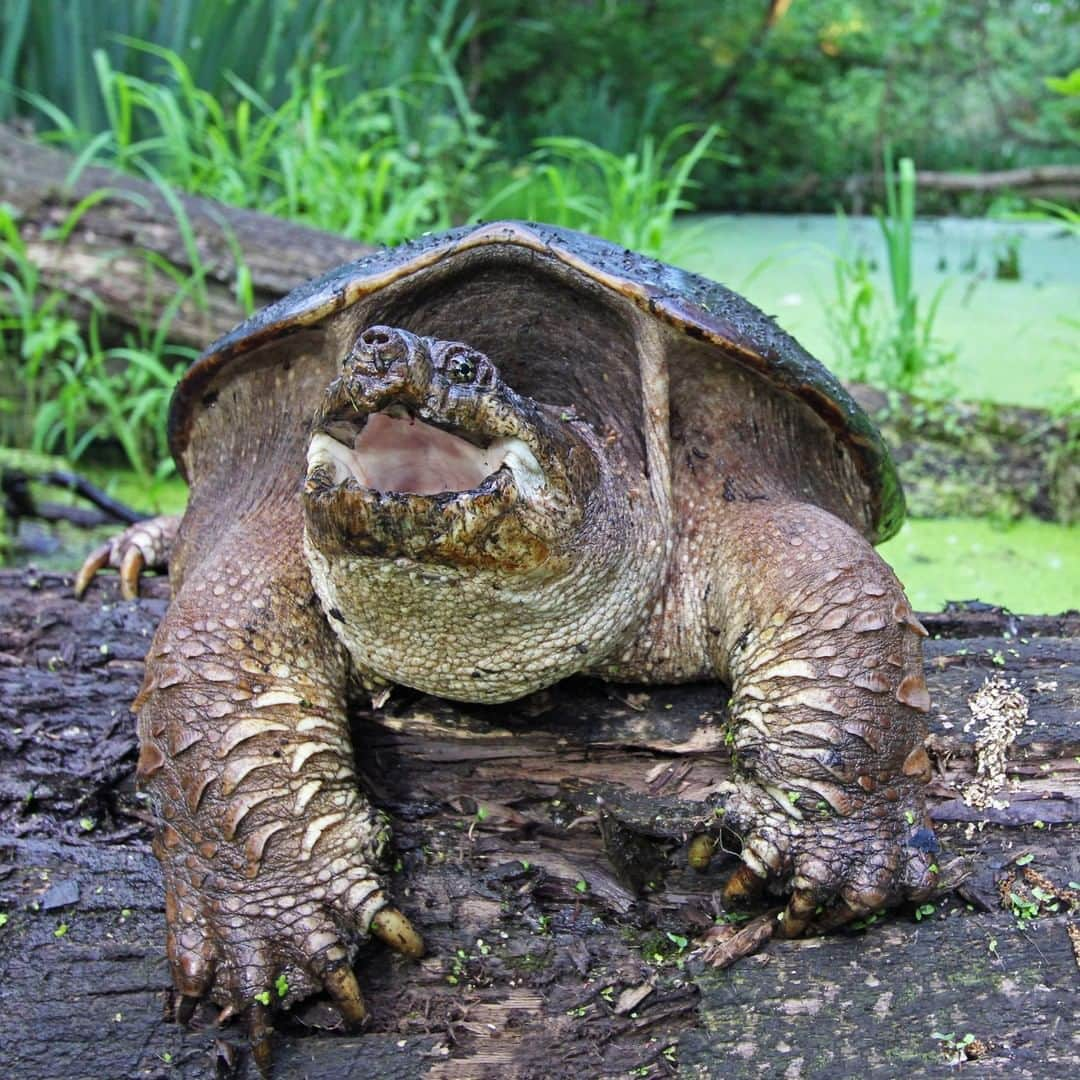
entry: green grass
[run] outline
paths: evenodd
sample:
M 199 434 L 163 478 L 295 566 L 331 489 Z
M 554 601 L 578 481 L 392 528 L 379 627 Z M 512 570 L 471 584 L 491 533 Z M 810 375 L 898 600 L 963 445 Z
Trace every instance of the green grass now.
M 448 61 L 437 81 L 440 101 L 432 101 L 432 80 L 394 85 L 349 96 L 344 87 L 345 71 L 316 64 L 288 76 L 289 94 L 275 106 L 239 77 L 231 77 L 234 102 L 230 108 L 199 85 L 179 55 L 158 45 L 129 41 L 128 46 L 157 60 L 152 79 L 114 69 L 104 49 L 93 53 L 98 95 L 104 103 L 108 126 L 92 137 L 54 107 L 39 103 L 56 127 L 47 137 L 65 145 L 81 157 L 129 171 L 151 173 L 180 190 L 301 222 L 370 243 L 395 243 L 425 230 L 449 228 L 475 200 L 494 145 L 462 96 L 456 73 Z
M 620 155 L 579 138 L 562 137 L 537 139 L 535 151 L 526 161 L 509 169 L 507 179 L 469 215 L 474 220 L 513 218 L 538 221 L 586 231 L 630 249 L 655 256 L 676 257 L 677 249 L 670 239 L 670 230 L 677 213 L 693 208 L 686 195 L 694 187 L 693 174 L 702 159 L 724 157 L 713 147 L 721 132 L 715 125 L 700 133 L 691 127 L 677 128 L 658 143 L 649 135 L 644 136 L 637 150 Z
M 917 288 L 914 252 L 914 231 L 916 200 L 915 166 L 911 158 L 901 158 L 895 169 L 890 151 L 886 149 L 884 160 L 886 207 L 875 212 L 886 255 L 888 290 L 881 289 L 869 259 L 846 238 L 841 252 L 834 256 L 834 294 L 826 309 L 828 321 L 834 339 L 833 368 L 841 377 L 907 392 L 927 392 L 935 381 L 939 387 L 946 385 L 947 371 L 955 359 L 955 350 L 943 347 L 935 335 L 935 319 L 948 283 L 942 282 L 927 300 Z M 845 223 L 844 215 L 838 212 L 842 227 Z
M 166 448 L 165 423 L 172 386 L 194 355 L 194 350 L 168 346 L 160 326 L 154 334 L 128 336 L 123 343 L 106 346 L 101 339 L 99 314 L 93 310 L 85 327 L 63 313 L 62 294 L 45 289 L 20 237 L 17 224 L 9 210 L 0 204 L 0 328 L 0 437 L 5 445 L 62 455 L 74 463 L 103 444 L 119 447 L 131 469 L 144 480 L 169 473 L 173 467 Z
M 474 111 L 450 51 L 437 38 L 428 42 L 432 71 L 360 92 L 348 93 L 347 70 L 318 64 L 292 69 L 285 78 L 288 92 L 274 105 L 254 85 L 230 73 L 230 105 L 202 87 L 180 55 L 167 47 L 123 38 L 126 49 L 155 63 L 148 77 L 117 69 L 104 48 L 93 51 L 95 90 L 108 125 L 92 136 L 51 102 L 33 96 L 32 101 L 55 128 L 45 136 L 72 149 L 81 165 L 91 160 L 149 176 L 157 182 L 236 206 L 255 209 L 374 244 L 390 244 L 467 221 L 514 216 L 578 228 L 653 255 L 668 254 L 669 229 L 676 213 L 690 208 L 694 172 L 705 158 L 718 158 L 719 129 L 678 128 L 658 142 L 646 134 L 634 151 L 618 155 L 579 138 L 538 139 L 531 154 L 518 164 L 499 160 L 492 126 Z
M 275 106 L 251 83 L 230 75 L 231 106 L 203 88 L 178 52 L 124 37 L 127 53 L 151 64 L 147 77 L 118 70 L 104 48 L 93 51 L 94 83 L 108 126 L 92 136 L 48 100 L 31 98 L 55 128 L 47 137 L 76 153 L 75 174 L 92 160 L 140 174 L 155 184 L 171 207 L 193 272 L 183 272 L 147 252 L 147 273 L 171 278 L 174 299 L 157 323 L 118 344 L 103 344 L 96 313 L 84 328 L 65 315 L 62 295 L 43 288 L 11 214 L 0 207 L 0 428 L 6 442 L 79 459 L 117 444 L 140 477 L 169 471 L 163 429 L 171 389 L 192 352 L 168 346 L 168 323 L 184 298 L 205 303 L 204 273 L 198 245 L 175 189 L 288 218 L 374 244 L 389 244 L 466 221 L 512 214 L 579 228 L 656 256 L 665 254 L 674 213 L 687 208 L 694 170 L 706 156 L 716 156 L 717 129 L 679 129 L 658 143 L 646 136 L 637 151 L 619 156 L 580 139 L 544 139 L 520 167 L 496 160 L 489 126 L 473 112 L 455 65 L 449 23 L 426 41 L 428 68 L 385 87 L 349 94 L 344 71 L 315 64 L 286 72 L 287 91 Z M 250 311 L 252 283 L 237 250 L 236 296 Z M 62 239 L 86 209 L 113 192 L 102 190 L 84 199 L 57 231 Z
M 107 102 L 98 95 L 102 65 L 152 83 L 161 70 L 142 42 L 152 42 L 180 58 L 194 85 L 231 110 L 243 96 L 233 81 L 238 80 L 275 108 L 291 95 L 293 72 L 340 68 L 341 102 L 404 81 L 427 85 L 422 115 L 436 115 L 448 104 L 445 89 L 437 83 L 444 59 L 454 63 L 477 29 L 476 15 L 458 0 L 395 0 L 391 3 L 342 3 L 338 0 L 126 0 L 124 4 L 81 0 L 9 0 L 0 7 L 0 117 L 6 117 L 27 98 L 22 88 L 31 88 L 34 98 L 70 116 L 78 130 L 89 132 L 115 126 Z

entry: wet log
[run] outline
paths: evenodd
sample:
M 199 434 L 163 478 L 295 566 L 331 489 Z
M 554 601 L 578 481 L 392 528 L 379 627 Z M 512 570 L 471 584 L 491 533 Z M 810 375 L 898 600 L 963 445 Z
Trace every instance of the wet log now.
M 280 1077 L 564 1077 L 953 1075 L 958 1060 L 979 1059 L 979 1076 L 1066 1076 L 1080 1073 L 1075 1023 L 1080 819 L 1080 615 L 1025 617 L 970 604 L 928 616 L 928 680 L 934 700 L 932 809 L 948 856 L 966 856 L 972 873 L 957 892 L 829 937 L 770 945 L 722 972 L 706 965 L 695 942 L 723 917 L 716 895 L 732 863 L 720 860 L 702 874 L 687 866 L 684 840 L 721 809 L 731 776 L 721 728 L 725 695 L 717 686 L 627 687 L 579 679 L 505 707 L 458 706 L 400 689 L 378 713 L 357 704 L 354 733 L 366 782 L 397 824 L 393 892 L 428 939 L 429 956 L 413 965 L 366 946 L 357 967 L 374 1015 L 362 1036 L 335 1032 L 330 1009 L 317 1001 L 282 1019 L 275 1068 Z M 103 580 L 77 605 L 63 576 L 0 572 L 0 907 L 8 917 L 0 932 L 0 1055 L 5 1074 L 46 1078 L 125 1076 L 204 1078 L 247 1073 L 236 1029 L 218 1030 L 204 1007 L 188 1032 L 170 1022 L 172 1002 L 163 955 L 163 902 L 158 869 L 148 849 L 147 811 L 132 789 L 136 745 L 127 706 L 140 682 L 143 652 L 167 601 L 167 580 L 149 579 L 140 602 L 120 603 L 113 580 Z M 982 807 L 964 801 L 987 754 L 987 725 L 970 711 L 987 689 L 1017 693 L 1028 710 L 998 747 L 1004 783 Z
M 168 340 L 201 349 L 240 321 L 246 314 L 237 294 L 238 259 L 249 273 L 255 306 L 260 308 L 302 282 L 372 249 L 340 236 L 209 200 L 166 191 L 151 181 L 93 165 L 80 168 L 73 156 L 21 137 L 0 126 L 0 200 L 14 207 L 28 259 L 38 270 L 42 287 L 70 295 L 68 310 L 81 322 L 94 306 L 117 325 L 155 330 L 165 320 Z M 198 274 L 186 296 L 178 298 L 177 278 L 165 269 L 171 266 L 183 281 Z
M 982 172 L 920 170 L 916 172 L 916 182 L 920 190 L 942 192 L 946 194 L 991 194 L 1004 191 L 1016 191 L 1032 198 L 1067 201 L 1075 199 L 1080 189 L 1080 166 L 1073 164 L 1049 163 L 1040 165 Z M 851 194 L 859 194 L 881 187 L 881 173 L 861 173 L 849 176 L 844 185 L 846 191 Z M 818 174 L 809 174 L 796 190 L 804 195 L 816 189 L 822 179 Z
M 1018 190 L 1030 194 L 1075 194 L 1080 188 L 1080 166 L 1072 164 L 1046 164 L 1042 165 L 978 173 L 968 172 L 949 172 L 921 170 L 916 173 L 917 184 L 922 188 L 947 192 L 995 192 L 1005 190 Z

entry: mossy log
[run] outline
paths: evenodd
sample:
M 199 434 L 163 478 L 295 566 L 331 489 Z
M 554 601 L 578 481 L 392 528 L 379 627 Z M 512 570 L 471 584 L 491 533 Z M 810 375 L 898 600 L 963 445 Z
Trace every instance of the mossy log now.
M 355 722 L 367 781 L 396 824 L 395 898 L 426 936 L 430 952 L 418 965 L 400 961 L 379 946 L 365 946 L 357 968 L 373 1013 L 368 1032 L 344 1036 L 327 1005 L 315 1001 L 280 1022 L 275 1072 L 280 1077 L 734 1077 L 953 1076 L 956 1061 L 978 1058 L 977 1076 L 1080 1076 L 1076 1013 L 1080 807 L 1080 615 L 1030 619 L 978 607 L 926 616 L 936 778 L 930 799 L 947 855 L 968 857 L 971 877 L 931 908 L 893 911 L 869 926 L 807 941 L 775 942 L 726 971 L 707 967 L 694 943 L 721 917 L 716 894 L 732 863 L 718 859 L 704 874 L 688 868 L 684 839 L 721 810 L 730 773 L 723 735 L 724 692 L 712 685 L 644 689 L 577 680 L 505 707 L 465 707 L 398 690 L 378 714 L 357 704 Z M 149 579 L 139 603 L 119 603 L 113 580 L 102 580 L 79 605 L 62 576 L 7 571 L 0 576 L 0 901 L 8 920 L 0 930 L 0 1055 L 5 1075 L 66 1078 L 243 1076 L 248 1068 L 236 1028 L 216 1029 L 205 1007 L 187 1031 L 171 1022 L 172 999 L 163 954 L 163 902 L 157 866 L 149 851 L 146 809 L 133 793 L 134 733 L 127 707 L 141 678 L 142 656 L 167 601 L 167 580 Z M 1029 712 L 1002 748 L 1007 783 L 985 810 L 965 803 L 983 730 L 968 705 L 988 681 L 1020 692 Z
M 246 267 L 256 308 L 278 298 L 303 281 L 372 250 L 346 238 L 253 211 L 237 209 L 211 200 L 166 192 L 149 181 L 95 165 L 78 169 L 74 156 L 20 137 L 8 128 L 0 127 L 0 200 L 14 207 L 28 260 L 37 268 L 43 288 L 68 294 L 67 310 L 83 322 L 91 306 L 99 308 L 114 325 L 156 329 L 164 318 L 168 341 L 201 349 L 227 331 L 246 315 L 237 292 L 238 263 Z M 164 267 L 174 268 L 185 280 L 196 274 L 194 285 L 178 304 L 176 279 Z
M 929 518 L 961 516 L 1007 521 L 1026 516 L 1068 524 L 1080 519 L 1080 422 L 1075 414 L 985 402 L 935 401 L 880 390 L 864 385 L 850 386 L 861 407 L 875 420 L 894 456 L 912 517 Z

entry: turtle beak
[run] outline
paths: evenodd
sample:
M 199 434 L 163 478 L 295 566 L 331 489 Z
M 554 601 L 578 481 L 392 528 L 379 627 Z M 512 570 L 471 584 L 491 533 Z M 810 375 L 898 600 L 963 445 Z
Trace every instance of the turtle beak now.
M 433 377 L 433 365 L 428 341 L 400 328 L 384 326 L 373 326 L 363 331 L 357 338 L 343 364 L 343 370 L 348 371 L 353 379 L 379 385 L 403 395 L 426 396 Z

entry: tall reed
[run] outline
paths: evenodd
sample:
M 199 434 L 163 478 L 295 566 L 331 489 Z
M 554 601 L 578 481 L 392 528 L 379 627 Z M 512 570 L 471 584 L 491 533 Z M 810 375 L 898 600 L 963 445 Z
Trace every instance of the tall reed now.
M 837 346 L 837 369 L 850 380 L 870 382 L 905 392 L 944 388 L 945 371 L 955 358 L 955 350 L 943 346 L 933 332 L 938 310 L 949 283 L 943 281 L 921 311 L 914 266 L 914 228 L 916 217 L 916 173 L 913 160 L 903 156 L 895 166 L 890 148 L 886 148 L 884 159 L 885 208 L 874 211 L 885 248 L 888 283 L 888 297 L 882 291 L 870 260 L 863 254 L 846 250 L 834 260 L 835 301 L 828 308 L 830 328 Z M 839 216 L 846 237 L 842 211 Z
M 440 74 L 436 51 L 455 59 L 475 30 L 475 16 L 457 0 L 395 0 L 389 3 L 343 3 L 338 0 L 125 0 L 124 4 L 90 0 L 6 0 L 0 7 L 0 118 L 10 115 L 18 104 L 17 86 L 28 90 L 66 113 L 83 132 L 99 130 L 109 121 L 97 91 L 94 52 L 104 51 L 111 67 L 145 80 L 154 77 L 154 59 L 136 43 L 150 40 L 181 59 L 196 86 L 225 102 L 235 101 L 229 74 L 246 84 L 274 108 L 291 95 L 290 74 L 319 66 L 341 70 L 342 99 L 407 80 L 436 80 Z M 433 85 L 431 105 L 442 104 L 441 92 Z

